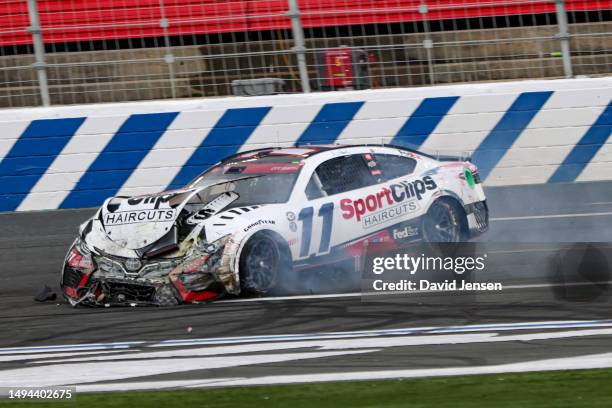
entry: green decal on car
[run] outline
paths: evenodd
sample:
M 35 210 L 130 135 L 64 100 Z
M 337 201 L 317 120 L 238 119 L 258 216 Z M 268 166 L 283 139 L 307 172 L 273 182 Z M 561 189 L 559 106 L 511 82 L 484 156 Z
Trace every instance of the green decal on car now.
M 476 183 L 472 172 L 468 169 L 466 169 L 468 168 L 464 169 L 464 176 L 467 183 L 470 188 L 474 188 Z

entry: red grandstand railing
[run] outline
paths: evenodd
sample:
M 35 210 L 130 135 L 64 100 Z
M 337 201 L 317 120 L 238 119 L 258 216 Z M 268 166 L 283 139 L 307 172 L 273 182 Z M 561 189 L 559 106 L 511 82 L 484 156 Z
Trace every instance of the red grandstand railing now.
M 420 0 L 397 0 L 382 2 L 378 0 L 338 0 L 334 1 L 300 0 L 299 4 L 302 12 L 302 23 L 305 28 L 362 24 L 388 23 L 418 21 L 424 18 L 431 20 L 550 13 L 555 11 L 555 3 L 549 0 L 532 1 L 500 0 L 445 0 L 427 1 L 428 11 L 426 15 L 419 13 Z M 160 24 L 162 13 L 159 0 L 108 0 L 93 2 L 89 0 L 39 0 L 39 10 L 45 43 L 71 42 L 164 36 L 164 29 Z M 163 14 L 170 23 L 165 32 L 169 35 L 186 35 L 285 29 L 290 28 L 290 19 L 283 14 L 287 11 L 287 0 L 236 1 L 230 0 L 164 0 Z M 32 44 L 31 34 L 25 30 L 29 25 L 26 0 L 5 0 L 0 3 L 0 18 L 4 25 L 0 29 L 0 46 Z M 612 0 L 566 0 L 567 11 L 612 9 Z

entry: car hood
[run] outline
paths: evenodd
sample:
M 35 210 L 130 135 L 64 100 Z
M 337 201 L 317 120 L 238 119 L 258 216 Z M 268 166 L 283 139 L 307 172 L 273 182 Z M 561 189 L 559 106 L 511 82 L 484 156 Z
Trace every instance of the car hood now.
M 204 188 L 193 188 L 167 191 L 155 194 L 130 197 L 113 197 L 106 200 L 99 211 L 98 216 L 104 232 L 108 238 L 120 246 L 129 249 L 138 249 L 150 245 L 170 232 L 183 208 L 193 196 Z

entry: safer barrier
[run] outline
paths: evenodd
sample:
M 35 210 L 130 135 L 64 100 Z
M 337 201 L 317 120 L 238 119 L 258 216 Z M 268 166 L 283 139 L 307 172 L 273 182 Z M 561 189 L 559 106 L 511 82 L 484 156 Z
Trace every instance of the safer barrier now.
M 223 157 L 236 152 L 269 145 L 278 146 L 321 143 L 391 143 L 443 154 L 469 152 L 480 169 L 486 185 L 528 184 L 612 179 L 612 142 L 608 140 L 612 130 L 612 77 L 603 78 L 444 86 L 427 88 L 378 90 L 277 96 L 189 100 L 6 110 L 0 111 L 0 211 L 17 211 L 98 206 L 108 196 L 137 194 L 181 186 Z

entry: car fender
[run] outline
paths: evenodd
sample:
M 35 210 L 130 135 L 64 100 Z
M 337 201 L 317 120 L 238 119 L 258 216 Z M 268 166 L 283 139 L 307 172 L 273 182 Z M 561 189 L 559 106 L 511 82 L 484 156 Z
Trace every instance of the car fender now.
M 235 283 L 235 290 L 240 291 L 240 284 L 239 267 L 241 254 L 247 242 L 257 233 L 263 231 L 270 231 L 278 235 L 287 246 L 288 244 L 279 232 L 274 229 L 264 225 L 258 228 L 254 228 L 245 233 L 238 233 L 231 236 L 226 245 L 226 249 L 223 256 L 227 255 L 229 270 L 233 276 Z M 291 256 L 290 250 L 288 255 Z
M 269 230 L 281 236 L 288 245 L 287 240 L 283 238 L 293 234 L 289 227 L 289 221 L 285 219 L 285 205 L 266 205 L 236 217 L 221 228 L 213 226 L 220 220 L 224 220 L 220 217 L 228 214 L 230 210 L 220 213 L 207 220 L 204 227 L 208 238 L 210 230 L 213 237 L 211 241 L 222 236 L 227 237 L 217 275 L 224 284 L 228 293 L 235 294 L 240 293 L 239 266 L 240 256 L 245 245 L 252 236 L 261 231 Z

